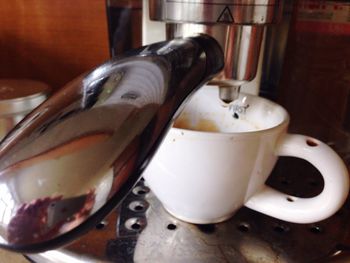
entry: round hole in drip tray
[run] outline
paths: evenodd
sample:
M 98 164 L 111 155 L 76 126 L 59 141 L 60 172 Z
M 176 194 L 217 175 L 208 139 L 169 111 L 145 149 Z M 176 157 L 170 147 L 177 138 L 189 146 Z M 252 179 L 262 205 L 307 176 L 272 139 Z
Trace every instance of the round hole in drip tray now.
M 138 223 L 136 222 L 132 224 L 131 227 L 133 230 L 139 230 L 141 227 L 142 226 Z
M 247 223 L 244 222 L 240 223 L 237 227 L 237 229 L 241 232 L 248 232 L 250 229 L 250 225 Z
M 178 227 L 174 224 L 172 223 L 170 223 L 167 225 L 167 229 L 170 230 L 174 230 Z
M 136 195 L 141 196 L 142 196 L 150 192 L 150 189 L 148 187 L 144 186 L 138 186 L 136 187 L 131 191 Z
M 140 205 L 136 205 L 138 206 L 135 206 L 135 210 L 137 211 L 141 211 L 145 208 L 144 207 Z
M 143 229 L 146 225 L 146 220 L 144 218 L 140 218 L 134 217 L 136 218 L 132 218 L 128 219 L 125 223 L 125 227 L 129 230 L 134 231 L 139 231 Z
M 106 221 L 102 221 L 96 225 L 95 228 L 98 230 L 100 230 L 106 227 L 107 226 L 107 222 Z
M 130 203 L 128 207 L 129 207 L 129 209 L 135 212 L 143 212 L 147 210 L 148 206 L 149 206 L 147 202 L 142 200 L 136 200 L 138 201 L 134 201 Z
M 315 225 L 315 226 L 310 227 L 310 229 L 309 229 L 311 233 L 317 234 L 321 234 L 323 232 L 323 228 L 319 226 Z
M 285 233 L 289 231 L 289 228 L 285 226 L 281 225 L 277 225 L 272 229 L 276 232 L 279 233 Z

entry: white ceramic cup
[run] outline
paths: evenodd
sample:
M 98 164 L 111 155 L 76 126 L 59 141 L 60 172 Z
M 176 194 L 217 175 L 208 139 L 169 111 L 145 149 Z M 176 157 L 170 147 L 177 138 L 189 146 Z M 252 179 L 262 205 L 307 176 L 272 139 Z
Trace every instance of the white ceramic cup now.
M 330 147 L 318 140 L 307 136 L 287 133 L 289 117 L 285 109 L 279 105 L 263 98 L 242 93 L 237 101 L 230 107 L 224 107 L 219 99 L 217 88 L 207 86 L 198 91 L 188 103 L 175 124 L 183 128 L 171 128 L 143 175 L 151 189 L 169 213 L 180 219 L 191 223 L 204 224 L 221 222 L 231 217 L 240 207 L 244 206 L 279 219 L 296 223 L 309 223 L 322 220 L 334 214 L 343 204 L 348 194 L 349 188 L 348 171 L 342 160 Z M 279 156 L 291 156 L 307 160 L 319 170 L 324 180 L 324 190 L 318 195 L 311 198 L 298 198 L 278 191 L 265 185 L 265 183 Z

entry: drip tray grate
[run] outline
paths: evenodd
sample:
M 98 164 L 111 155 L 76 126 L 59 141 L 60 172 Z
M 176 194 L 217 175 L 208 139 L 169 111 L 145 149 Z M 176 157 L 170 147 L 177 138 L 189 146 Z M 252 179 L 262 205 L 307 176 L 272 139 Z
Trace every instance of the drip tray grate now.
M 202 263 L 223 262 L 278 262 L 296 263 L 307 262 L 350 262 L 350 250 L 347 243 L 349 228 L 349 200 L 335 215 L 328 219 L 314 224 L 295 224 L 282 221 L 245 208 L 240 209 L 233 218 L 225 222 L 217 224 L 200 225 L 188 224 L 173 217 L 166 212 L 160 203 L 147 186 L 145 180 L 141 180 L 118 208 L 92 231 L 73 244 L 54 252 L 64 254 L 65 258 L 84 259 L 80 262 L 101 262 L 105 261 L 120 262 L 165 262 L 169 263 L 186 262 Z M 317 170 L 303 160 L 285 157 L 280 159 L 269 179 L 268 184 L 288 194 L 303 197 L 310 197 L 318 194 L 323 188 L 323 181 Z M 36 262 L 50 262 L 50 252 L 29 256 Z

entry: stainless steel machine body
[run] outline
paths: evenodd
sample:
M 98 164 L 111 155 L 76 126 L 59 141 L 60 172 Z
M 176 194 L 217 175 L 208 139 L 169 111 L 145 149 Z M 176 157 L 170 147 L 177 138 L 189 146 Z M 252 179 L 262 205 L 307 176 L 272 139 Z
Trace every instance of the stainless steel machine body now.
M 190 36 L 201 33 L 211 35 L 220 43 L 225 55 L 225 66 L 223 71 L 209 83 L 220 87 L 220 98 L 224 101 L 228 103 L 236 98 L 242 85 L 254 79 L 257 71 L 261 46 L 264 33 L 264 29 L 266 25 L 276 23 L 280 20 L 282 9 L 282 1 L 276 0 L 248 0 L 244 1 L 230 0 L 200 0 L 196 1 L 186 0 L 177 1 L 167 0 L 149 0 L 149 14 L 151 20 L 162 21 L 166 23 L 166 39 L 172 39 L 178 37 Z M 151 28 L 148 32 L 152 32 Z

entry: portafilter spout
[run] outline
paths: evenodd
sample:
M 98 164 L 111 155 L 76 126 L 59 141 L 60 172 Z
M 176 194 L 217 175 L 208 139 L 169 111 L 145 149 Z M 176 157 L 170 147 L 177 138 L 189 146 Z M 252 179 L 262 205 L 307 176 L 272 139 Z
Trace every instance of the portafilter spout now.
M 0 148 L 0 247 L 20 252 L 34 253 L 58 247 L 70 242 L 96 225 L 119 203 L 137 181 L 173 120 L 184 100 L 193 92 L 216 74 L 222 70 L 224 61 L 221 49 L 215 40 L 207 36 L 201 36 L 158 43 L 135 50 L 128 54 L 103 64 L 87 74 L 73 80 L 31 113 L 13 129 L 1 143 Z

